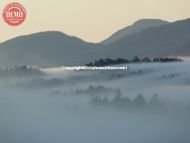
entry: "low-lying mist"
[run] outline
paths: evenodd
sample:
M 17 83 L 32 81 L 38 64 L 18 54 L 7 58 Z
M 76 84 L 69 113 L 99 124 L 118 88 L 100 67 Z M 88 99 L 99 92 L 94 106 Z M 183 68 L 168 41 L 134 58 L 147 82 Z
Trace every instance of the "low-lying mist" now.
M 64 142 L 73 143 L 121 143 L 125 142 L 132 143 L 189 143 L 190 139 L 189 133 L 190 131 L 190 112 L 189 83 L 190 67 L 189 62 L 179 62 L 181 63 L 159 64 L 135 64 L 129 65 L 129 71 L 111 71 L 107 72 L 91 71 L 71 72 L 56 74 L 45 73 L 37 69 L 31 71 L 26 67 L 18 68 L 0 72 L 0 116 L 0 142 L 5 143 L 60 143 Z M 22 72 L 26 73 L 22 76 Z

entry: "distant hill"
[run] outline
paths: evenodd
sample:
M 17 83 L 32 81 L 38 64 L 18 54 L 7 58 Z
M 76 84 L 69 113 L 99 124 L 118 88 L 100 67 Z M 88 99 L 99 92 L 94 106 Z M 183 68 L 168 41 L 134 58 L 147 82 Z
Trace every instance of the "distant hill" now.
M 140 58 L 144 57 L 148 57 L 152 58 L 156 57 L 173 56 L 190 56 L 190 19 L 186 19 L 186 20 L 177 21 L 169 24 L 163 25 L 162 26 L 149 28 L 141 32 L 128 36 L 124 37 L 110 45 L 110 46 L 109 50 L 102 52 L 102 53 L 106 54 L 101 56 L 105 57 L 109 57 L 116 58 L 119 56 L 121 58 L 132 58 L 135 56 L 139 56 Z
M 86 42 L 76 37 L 70 36 L 63 33 L 54 31 L 44 32 L 18 37 L 7 41 L 0 44 L 0 67 L 6 67 L 18 65 L 34 65 L 43 66 L 80 65 L 85 65 L 85 64 L 95 60 L 109 58 L 113 59 L 122 58 L 131 60 L 134 56 L 138 56 L 139 58 L 150 57 L 148 58 L 175 56 L 190 56 L 190 19 L 188 19 L 162 25 L 150 27 L 145 29 L 140 32 L 136 32 L 130 35 L 127 35 L 117 40 L 111 44 L 107 45 L 100 43 L 95 44 Z M 140 24 L 144 20 L 136 22 L 136 25 Z M 164 21 L 160 23 L 168 23 Z
M 148 28 L 161 26 L 162 25 L 169 24 L 169 22 L 157 19 L 144 19 L 140 20 L 134 23 L 133 25 L 129 26 L 126 27 L 120 30 L 112 35 L 107 39 L 100 43 L 107 45 L 109 45 L 123 38 L 139 32 L 141 32 L 146 29 Z
M 86 63 L 86 62 L 88 58 L 91 62 L 91 56 L 87 54 L 88 52 L 92 53 L 92 49 L 94 49 L 102 46 L 99 44 L 88 43 L 80 39 L 75 37 L 69 36 L 63 33 L 55 31 L 50 31 L 48 32 L 42 32 L 24 36 L 19 37 L 12 39 L 0 44 L 0 66 L 4 66 L 25 65 L 39 65 L 56 66 L 66 64 L 70 65 L 73 64 L 73 65 L 77 64 Z

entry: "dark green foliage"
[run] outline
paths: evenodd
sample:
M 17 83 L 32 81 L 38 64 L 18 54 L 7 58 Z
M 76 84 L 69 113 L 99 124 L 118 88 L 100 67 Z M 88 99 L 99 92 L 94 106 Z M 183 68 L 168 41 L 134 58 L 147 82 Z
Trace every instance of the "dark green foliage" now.
M 105 59 L 95 60 L 93 64 L 91 61 L 88 65 L 87 63 L 86 66 L 98 66 L 96 67 L 103 66 L 116 65 L 120 64 L 129 63 L 129 61 L 125 59 L 119 58 L 115 60 L 107 58 L 108 59 Z
M 95 66 L 99 67 L 103 66 L 116 65 L 128 63 L 143 63 L 158 62 L 175 62 L 182 61 L 181 59 L 175 58 L 171 58 L 167 57 L 163 58 L 156 58 L 158 57 L 151 59 L 147 57 L 145 57 L 141 59 L 139 57 L 135 56 L 131 61 L 127 59 L 119 58 L 115 60 L 109 58 L 96 60 L 93 62 L 89 62 L 91 63 L 86 64 L 86 66 Z
M 140 62 L 142 60 L 136 56 L 135 56 L 133 60 L 131 61 L 133 62 L 137 63 L 135 62 Z

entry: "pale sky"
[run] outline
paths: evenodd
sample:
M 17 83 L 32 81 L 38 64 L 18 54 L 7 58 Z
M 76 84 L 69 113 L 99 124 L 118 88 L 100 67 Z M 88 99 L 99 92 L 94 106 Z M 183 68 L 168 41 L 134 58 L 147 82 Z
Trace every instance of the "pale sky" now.
M 174 21 L 182 19 L 190 18 L 190 0 L 17 0 L 17 2 L 21 3 L 25 8 L 27 12 L 27 16 L 26 20 L 22 25 L 15 27 L 8 26 L 3 19 L 1 15 L 0 20 L 0 42 L 4 41 L 17 36 L 44 31 L 60 31 L 70 35 L 76 36 L 86 41 L 91 42 L 98 42 L 103 40 L 109 36 L 116 31 L 133 23 L 137 20 L 147 18 L 153 18 L 166 20 L 170 21 Z M 13 1 L 5 0 L 0 0 L 0 9 L 1 13 L 6 5 Z

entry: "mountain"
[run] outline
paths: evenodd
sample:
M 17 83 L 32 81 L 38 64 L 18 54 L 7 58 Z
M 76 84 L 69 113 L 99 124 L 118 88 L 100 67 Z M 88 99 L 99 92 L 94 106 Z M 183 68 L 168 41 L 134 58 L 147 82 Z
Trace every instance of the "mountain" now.
M 131 59 L 135 56 L 144 57 L 153 57 L 176 56 L 190 56 L 190 19 L 186 19 L 154 27 L 150 27 L 138 32 L 123 37 L 108 45 L 105 45 L 101 43 L 89 43 L 82 40 L 76 37 L 70 36 L 60 32 L 55 31 L 43 32 L 33 34 L 19 37 L 9 40 L 0 44 L 0 67 L 6 67 L 18 65 L 27 65 L 50 66 L 59 66 L 66 65 L 70 66 L 75 65 L 84 65 L 95 60 L 102 58 L 110 58 L 114 59 L 119 58 Z M 144 20 L 136 22 L 136 25 L 140 24 Z
M 107 45 L 109 45 L 123 38 L 142 31 L 148 28 L 161 26 L 162 25 L 169 24 L 169 22 L 157 19 L 144 19 L 140 20 L 136 22 L 132 25 L 124 28 L 120 30 L 112 35 L 107 39 L 100 43 Z
M 97 48 L 98 47 L 103 47 L 99 44 L 88 43 L 80 39 L 75 37 L 69 36 L 63 33 L 55 31 L 50 31 L 48 32 L 42 32 L 24 36 L 19 37 L 12 39 L 0 44 L 0 67 L 4 66 L 25 65 L 40 65 L 57 66 L 65 64 L 72 65 L 86 63 L 87 60 L 91 61 L 92 59 L 90 55 L 88 55 L 88 52 L 93 53 L 93 50 Z
M 124 58 L 133 58 L 134 56 L 145 57 L 150 57 L 177 56 L 190 56 L 190 19 L 189 19 L 178 21 L 168 24 L 157 27 L 153 27 L 146 29 L 141 32 L 133 34 L 129 36 L 124 37 L 110 45 L 110 49 L 101 53 L 105 53 L 101 56 L 103 57 L 108 57 L 115 58 L 119 57 Z

